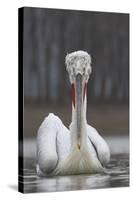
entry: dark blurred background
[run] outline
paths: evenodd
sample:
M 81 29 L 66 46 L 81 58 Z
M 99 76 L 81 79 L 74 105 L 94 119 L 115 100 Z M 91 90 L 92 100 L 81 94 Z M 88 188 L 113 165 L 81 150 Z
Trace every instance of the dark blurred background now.
M 129 90 L 129 14 L 82 11 L 65 10 L 38 8 L 24 8 L 24 92 L 24 100 L 25 104 L 24 111 L 24 136 L 35 136 L 38 128 L 46 115 L 50 112 L 54 112 L 56 114 L 63 120 L 64 124 L 68 126 L 71 120 L 71 87 L 65 65 L 65 57 L 67 53 L 79 50 L 84 50 L 91 54 L 92 60 L 92 73 L 88 85 L 88 106 L 87 119 L 90 124 L 94 126 L 103 134 L 128 134 L 128 112 Z

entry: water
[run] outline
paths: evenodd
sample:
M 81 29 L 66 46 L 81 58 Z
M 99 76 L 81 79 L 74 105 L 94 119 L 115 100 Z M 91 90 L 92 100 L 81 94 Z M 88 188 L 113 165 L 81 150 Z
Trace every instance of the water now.
M 36 173 L 36 168 L 35 157 L 34 152 L 30 152 L 34 150 L 35 150 L 35 143 L 32 141 L 25 143 L 26 146 L 24 148 L 25 152 L 24 154 L 26 155 L 24 161 L 24 192 L 26 193 L 39 192 L 48 192 L 63 191 L 80 190 L 95 189 L 99 188 L 120 187 L 125 187 L 129 186 L 129 163 L 128 144 L 128 140 L 120 138 L 115 138 L 115 140 L 111 138 L 107 139 L 110 146 L 111 152 L 112 150 L 111 160 L 107 167 L 108 174 L 101 174 L 87 175 L 89 174 L 81 175 L 66 176 L 44 177 L 38 177 Z M 115 145 L 115 148 L 112 146 Z M 31 146 L 32 144 L 32 148 L 30 148 Z M 118 147 L 118 151 L 117 149 L 116 147 Z

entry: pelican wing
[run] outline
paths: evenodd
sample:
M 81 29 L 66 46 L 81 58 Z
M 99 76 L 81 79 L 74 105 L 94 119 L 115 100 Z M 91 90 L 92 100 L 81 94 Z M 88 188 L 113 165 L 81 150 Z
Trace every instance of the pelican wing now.
M 50 173 L 55 167 L 57 165 L 58 157 L 56 150 L 56 140 L 57 130 L 55 118 L 53 114 L 51 113 L 45 118 L 40 127 L 38 131 L 37 138 L 37 162 L 39 166 L 39 168 L 44 174 L 46 173 Z
M 60 119 L 52 113 L 50 113 L 44 120 L 41 125 L 38 131 L 37 138 L 37 168 L 38 174 L 42 175 L 51 173 L 57 166 L 58 165 L 61 158 L 62 158 L 68 153 L 70 144 L 70 137 L 69 130 L 65 127 Z
M 87 130 L 88 136 L 95 149 L 99 160 L 104 167 L 109 161 L 110 159 L 110 151 L 108 146 L 104 139 L 100 136 L 96 129 L 89 125 L 87 125 Z

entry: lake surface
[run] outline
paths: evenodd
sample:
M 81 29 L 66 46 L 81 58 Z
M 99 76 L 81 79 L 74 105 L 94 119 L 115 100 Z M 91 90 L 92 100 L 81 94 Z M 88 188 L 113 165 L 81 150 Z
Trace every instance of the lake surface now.
M 128 143 L 128 138 L 108 138 L 107 141 L 109 145 L 112 152 L 111 159 L 110 163 L 108 164 L 107 168 L 108 173 L 106 174 L 101 174 L 87 175 L 89 174 L 81 175 L 66 176 L 44 177 L 38 177 L 36 173 L 36 167 L 35 169 L 36 164 L 35 159 L 35 141 L 31 140 L 27 141 L 24 142 L 24 152 L 25 156 L 24 163 L 24 193 L 43 192 L 68 191 L 73 190 L 80 190 L 95 189 L 99 188 L 120 187 L 125 187 L 129 186 L 129 164 Z M 112 147 L 117 143 L 117 147 Z

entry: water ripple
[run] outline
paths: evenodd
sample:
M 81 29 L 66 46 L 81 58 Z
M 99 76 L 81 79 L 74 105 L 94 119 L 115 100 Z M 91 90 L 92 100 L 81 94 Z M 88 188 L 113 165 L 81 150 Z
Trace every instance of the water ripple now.
M 37 176 L 35 168 L 35 162 L 33 158 L 29 158 L 25 159 L 24 164 L 25 162 L 24 173 L 24 189 L 25 193 L 36 192 L 46 192 L 61 191 L 76 190 L 95 189 L 99 188 L 118 187 L 124 187 L 129 186 L 129 156 L 126 154 L 121 155 L 123 154 L 117 155 L 118 154 L 111 156 L 111 160 L 107 167 L 107 174 L 98 174 L 90 175 L 86 174 L 82 175 L 64 176 L 48 177 L 42 178 Z

